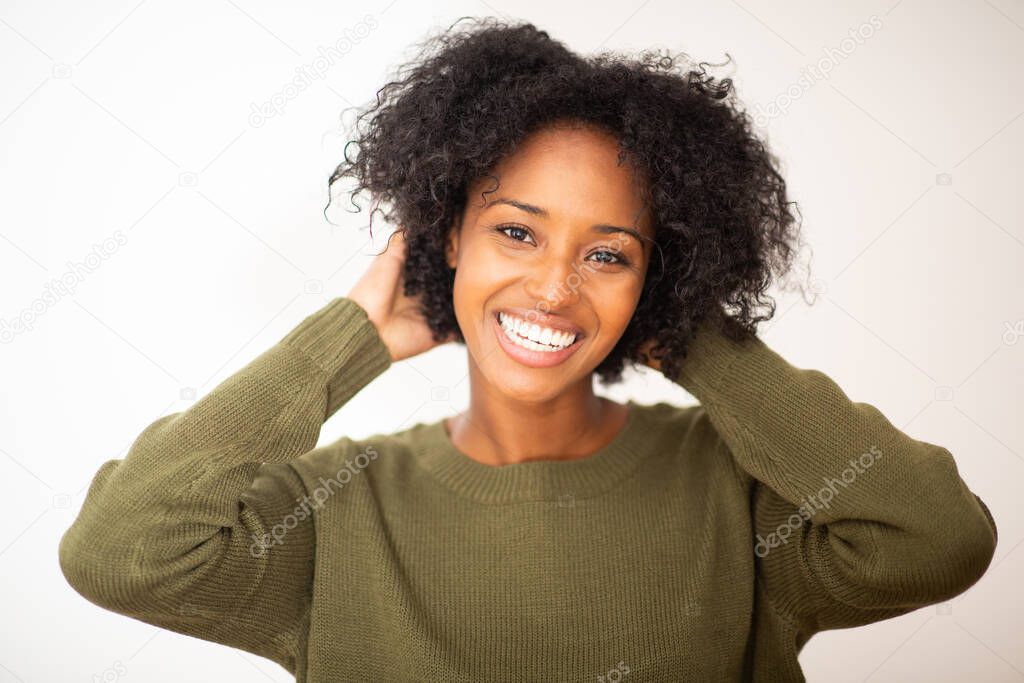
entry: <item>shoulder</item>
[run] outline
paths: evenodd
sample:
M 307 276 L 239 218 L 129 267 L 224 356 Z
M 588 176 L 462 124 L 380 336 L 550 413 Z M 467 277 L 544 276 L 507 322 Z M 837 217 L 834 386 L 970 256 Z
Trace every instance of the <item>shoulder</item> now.
M 737 465 L 726 442 L 712 421 L 706 408 L 701 404 L 678 405 L 666 402 L 658 402 L 650 405 L 637 404 L 637 408 L 642 411 L 643 429 L 639 430 L 655 445 L 655 454 L 693 475 L 697 471 L 718 471 L 744 483 L 749 478 Z
M 415 451 L 425 429 L 431 427 L 429 423 L 419 422 L 396 432 L 380 432 L 361 438 L 341 437 L 330 443 L 315 448 L 288 463 L 307 483 L 320 481 L 321 478 L 348 481 L 354 479 L 353 475 L 366 474 L 373 478 L 395 476 L 414 462 Z
M 690 450 L 721 442 L 719 435 L 711 421 L 705 408 L 702 404 L 680 405 L 661 401 L 653 404 L 635 404 L 635 408 L 639 411 L 646 430 L 669 438 L 683 450 Z

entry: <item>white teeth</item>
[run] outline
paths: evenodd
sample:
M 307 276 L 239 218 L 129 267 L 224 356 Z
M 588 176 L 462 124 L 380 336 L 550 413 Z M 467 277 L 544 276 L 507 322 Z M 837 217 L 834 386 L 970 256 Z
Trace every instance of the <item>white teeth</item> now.
M 575 334 L 556 330 L 549 328 L 542 328 L 536 324 L 532 324 L 499 311 L 499 322 L 507 337 L 516 344 L 528 349 L 545 352 L 551 352 L 560 350 L 572 344 L 576 338 Z

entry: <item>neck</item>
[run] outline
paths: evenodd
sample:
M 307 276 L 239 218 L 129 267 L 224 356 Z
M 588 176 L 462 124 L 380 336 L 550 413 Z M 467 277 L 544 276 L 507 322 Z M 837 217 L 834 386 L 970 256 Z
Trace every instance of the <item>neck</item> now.
M 625 406 L 595 395 L 590 377 L 569 387 L 557 396 L 536 400 L 526 400 L 510 397 L 486 381 L 475 367 L 470 368 L 470 403 L 467 410 L 446 421 L 446 427 L 452 441 L 459 451 L 486 465 L 500 466 L 535 460 L 569 460 L 586 457 L 610 441 L 620 429 L 627 416 Z

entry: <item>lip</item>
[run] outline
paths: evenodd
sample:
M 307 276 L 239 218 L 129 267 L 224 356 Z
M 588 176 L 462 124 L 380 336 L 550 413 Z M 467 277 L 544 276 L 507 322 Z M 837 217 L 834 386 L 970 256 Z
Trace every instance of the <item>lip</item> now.
M 498 319 L 498 313 L 496 310 L 491 317 L 493 321 L 492 325 L 500 345 L 507 355 L 523 365 L 534 368 L 546 368 L 555 366 L 563 362 L 573 354 L 580 346 L 585 336 L 581 333 L 577 333 L 577 337 L 571 345 L 558 351 L 547 352 L 530 350 L 517 345 L 507 338 Z M 517 309 L 500 309 L 506 312 L 513 312 Z

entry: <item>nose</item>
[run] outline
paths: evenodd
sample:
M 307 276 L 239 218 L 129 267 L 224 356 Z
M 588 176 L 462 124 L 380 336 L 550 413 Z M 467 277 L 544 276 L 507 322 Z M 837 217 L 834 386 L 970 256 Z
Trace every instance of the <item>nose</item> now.
M 570 307 L 578 302 L 581 296 L 580 290 L 584 282 L 583 275 L 576 266 L 572 257 L 564 254 L 551 253 L 537 258 L 529 267 L 531 272 L 527 273 L 525 291 L 535 304 L 546 300 L 549 310 Z

